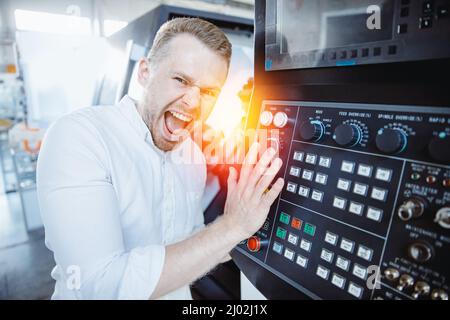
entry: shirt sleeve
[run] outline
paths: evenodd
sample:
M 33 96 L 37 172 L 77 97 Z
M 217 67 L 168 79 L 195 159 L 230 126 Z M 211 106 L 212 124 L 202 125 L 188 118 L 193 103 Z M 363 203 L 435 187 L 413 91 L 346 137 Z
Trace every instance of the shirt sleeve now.
M 165 255 L 165 248 L 161 245 L 151 245 L 126 251 L 122 233 L 119 206 L 108 169 L 107 151 L 98 132 L 88 119 L 80 115 L 68 115 L 56 122 L 47 133 L 39 155 L 37 173 L 37 189 L 42 218 L 44 224 L 47 244 L 54 254 L 55 261 L 62 270 L 63 280 L 67 281 L 65 270 L 73 270 L 74 265 L 80 272 L 80 285 L 75 288 L 75 296 L 80 299 L 149 299 L 159 280 L 162 271 Z

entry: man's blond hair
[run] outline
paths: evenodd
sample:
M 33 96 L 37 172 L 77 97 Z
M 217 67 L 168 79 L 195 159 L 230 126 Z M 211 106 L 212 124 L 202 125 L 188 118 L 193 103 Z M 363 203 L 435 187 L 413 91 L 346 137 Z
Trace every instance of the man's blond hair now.
M 176 36 L 182 34 L 188 34 L 194 36 L 209 48 L 224 58 L 229 66 L 232 52 L 232 46 L 228 39 L 223 31 L 213 24 L 204 20 L 197 18 L 174 18 L 161 26 L 156 35 L 151 49 L 148 55 L 149 63 L 154 63 L 167 53 L 167 44 Z

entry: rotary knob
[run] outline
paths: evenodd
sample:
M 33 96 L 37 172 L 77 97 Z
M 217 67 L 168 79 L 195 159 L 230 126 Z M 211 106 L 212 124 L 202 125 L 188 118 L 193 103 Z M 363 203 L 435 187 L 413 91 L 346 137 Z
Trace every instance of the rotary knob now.
M 288 122 L 288 117 L 286 113 L 284 112 L 277 112 L 274 117 L 273 122 L 274 126 L 278 128 L 283 128 Z
M 382 152 L 388 154 L 393 154 L 402 152 L 406 148 L 407 144 L 407 136 L 403 130 L 396 128 L 383 128 L 379 130 L 375 140 L 377 148 Z
M 336 127 L 334 131 L 333 138 L 338 145 L 345 147 L 351 147 L 357 144 L 361 141 L 362 137 L 362 131 L 360 127 L 354 124 L 341 124 Z
M 412 243 L 408 248 L 408 254 L 410 258 L 419 263 L 424 263 L 430 261 L 433 256 L 433 248 L 427 243 L 423 241 L 419 241 Z
M 261 125 L 265 126 L 269 126 L 272 122 L 273 118 L 273 114 L 269 111 L 263 111 L 260 115 L 260 116 L 259 120 Z
M 428 146 L 428 150 L 431 157 L 435 160 L 440 162 L 449 163 L 450 161 L 450 138 L 447 137 L 443 135 L 440 135 L 435 137 L 429 142 Z
M 303 140 L 308 141 L 316 142 L 320 140 L 323 136 L 325 131 L 325 127 L 323 123 L 321 121 L 317 120 L 313 120 L 311 121 L 307 121 L 302 123 L 300 127 L 300 135 Z

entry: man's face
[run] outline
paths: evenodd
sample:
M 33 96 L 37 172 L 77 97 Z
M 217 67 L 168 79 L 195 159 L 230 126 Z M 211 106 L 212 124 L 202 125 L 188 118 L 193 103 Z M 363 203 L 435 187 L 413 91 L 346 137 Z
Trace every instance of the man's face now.
M 191 131 L 194 125 L 194 121 L 205 121 L 211 112 L 227 76 L 228 66 L 225 59 L 210 49 L 200 41 L 191 35 L 180 34 L 168 42 L 166 51 L 167 55 L 161 58 L 153 64 L 149 64 L 146 59 L 140 60 L 138 80 L 144 89 L 143 98 L 139 106 L 139 111 L 150 131 L 155 145 L 160 149 L 164 151 L 172 150 L 186 136 L 186 132 Z

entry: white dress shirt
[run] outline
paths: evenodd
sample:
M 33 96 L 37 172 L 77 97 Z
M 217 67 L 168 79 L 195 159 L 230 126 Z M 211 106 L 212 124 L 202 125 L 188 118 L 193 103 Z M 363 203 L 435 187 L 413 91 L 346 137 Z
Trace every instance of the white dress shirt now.
M 204 226 L 201 198 L 205 187 L 206 175 L 205 161 L 200 149 L 190 138 L 173 151 L 165 153 L 155 147 L 149 131 L 136 109 L 135 102 L 126 95 L 117 106 L 98 106 L 81 109 L 60 119 L 48 129 L 39 155 L 37 173 L 37 191 L 45 232 L 46 245 L 53 252 L 56 266 L 51 273 L 57 284 L 52 299 L 148 299 L 156 287 L 162 271 L 165 255 L 165 246 L 183 240 Z M 185 286 L 163 297 L 169 299 L 191 299 L 189 287 Z

